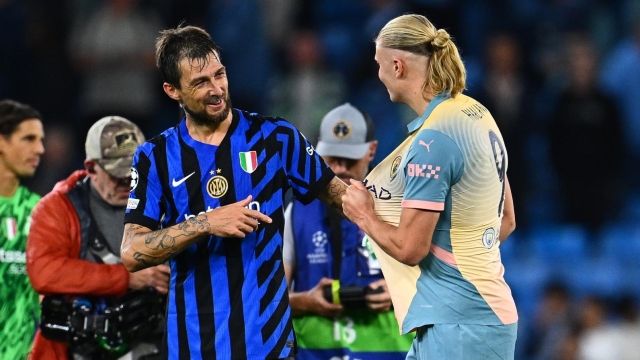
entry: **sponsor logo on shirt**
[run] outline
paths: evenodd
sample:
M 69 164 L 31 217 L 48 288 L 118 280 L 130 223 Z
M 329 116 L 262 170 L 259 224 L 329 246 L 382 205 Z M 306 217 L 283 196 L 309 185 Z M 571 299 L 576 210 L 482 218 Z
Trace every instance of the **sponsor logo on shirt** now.
M 441 167 L 437 166 L 421 164 L 407 164 L 407 176 L 412 177 L 422 177 L 438 179 L 439 177 L 438 173 L 441 169 Z
M 205 213 L 213 211 L 215 209 L 210 206 L 208 206 L 206 210 L 200 212 L 196 215 L 190 214 L 184 214 L 185 221 L 195 217 L 199 215 L 205 214 Z M 255 201 L 251 201 L 245 208 L 252 210 L 261 211 L 261 207 L 259 202 Z

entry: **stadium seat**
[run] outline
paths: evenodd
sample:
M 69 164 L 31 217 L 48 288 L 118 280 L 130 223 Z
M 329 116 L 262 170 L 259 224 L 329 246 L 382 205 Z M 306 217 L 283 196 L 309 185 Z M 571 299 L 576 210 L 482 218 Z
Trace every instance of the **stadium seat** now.
M 571 264 L 582 262 L 588 257 L 589 239 L 586 228 L 576 225 L 553 225 L 535 228 L 530 232 L 528 237 L 529 255 L 540 259 L 544 262 L 551 265 Z
M 626 223 L 616 223 L 605 226 L 599 236 L 597 254 L 600 257 L 619 262 L 623 265 L 631 263 L 637 263 L 640 257 L 640 225 L 633 225 Z

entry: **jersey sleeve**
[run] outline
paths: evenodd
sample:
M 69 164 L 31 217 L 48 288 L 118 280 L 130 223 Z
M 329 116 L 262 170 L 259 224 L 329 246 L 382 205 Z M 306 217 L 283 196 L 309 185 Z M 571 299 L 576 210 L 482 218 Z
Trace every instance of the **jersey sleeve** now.
M 414 208 L 439 211 L 444 210 L 445 201 L 452 185 L 456 183 L 462 175 L 464 168 L 464 161 L 462 153 L 457 145 L 451 138 L 439 131 L 430 129 L 421 130 L 416 136 L 408 151 L 406 164 L 404 168 L 406 184 L 405 194 L 401 206 L 407 208 Z
M 282 162 L 286 175 L 295 197 L 302 203 L 306 205 L 315 199 L 335 176 L 333 172 L 304 136 L 292 125 L 284 121 L 280 123 L 281 132 L 279 137 L 282 144 L 281 150 Z
M 162 188 L 153 156 L 153 152 L 148 150 L 145 145 L 150 145 L 146 143 L 138 147 L 134 157 L 131 171 L 132 177 L 131 190 L 125 214 L 125 223 L 132 223 L 144 226 L 152 230 L 158 229 L 163 213 L 161 206 L 162 202 Z

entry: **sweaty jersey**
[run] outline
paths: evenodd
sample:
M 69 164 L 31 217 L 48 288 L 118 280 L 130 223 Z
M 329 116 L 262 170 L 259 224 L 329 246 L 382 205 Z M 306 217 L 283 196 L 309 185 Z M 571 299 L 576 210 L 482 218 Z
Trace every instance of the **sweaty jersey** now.
M 26 245 L 30 222 L 30 215 L 40 196 L 30 191 L 25 187 L 19 186 L 15 195 L 10 198 L 0 197 L 0 277 L 2 284 L 0 288 L 0 359 L 25 359 L 30 350 L 37 327 L 40 312 L 38 295 L 33 289 L 29 281 L 26 271 Z
M 192 245 L 170 260 L 171 274 L 167 321 L 167 339 L 170 359 L 275 359 L 295 355 L 295 342 L 282 257 L 283 205 L 285 192 L 290 188 L 299 200 L 308 203 L 321 193 L 334 175 L 309 143 L 297 129 L 282 119 L 267 118 L 234 109 L 232 122 L 225 137 L 218 147 L 196 141 L 188 133 L 185 120 L 175 127 L 141 145 L 134 156 L 132 189 L 124 222 L 140 224 L 153 230 L 168 227 L 224 205 L 235 203 L 252 195 L 253 199 L 248 207 L 270 216 L 274 222 L 261 225 L 243 239 L 209 236 Z
M 416 266 L 412 267 L 402 264 L 389 256 L 372 241 L 392 296 L 396 316 L 403 334 L 423 325 L 448 323 L 498 325 L 515 323 L 518 317 L 510 289 L 503 278 L 504 270 L 500 257 L 498 235 L 500 230 L 504 198 L 507 155 L 500 133 L 493 118 L 485 107 L 470 97 L 460 94 L 453 98 L 448 94 L 440 94 L 431 101 L 424 114 L 408 125 L 410 136 L 400 145 L 366 177 L 365 184 L 374 195 L 376 212 L 383 221 L 398 227 L 402 207 L 440 211 L 440 216 L 435 229 L 429 254 Z M 376 234 L 367 234 L 374 239 Z

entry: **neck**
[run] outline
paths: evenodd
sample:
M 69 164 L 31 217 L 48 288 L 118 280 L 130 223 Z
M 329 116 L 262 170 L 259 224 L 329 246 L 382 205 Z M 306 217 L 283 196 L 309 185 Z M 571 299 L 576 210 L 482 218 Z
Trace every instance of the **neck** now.
M 7 198 L 12 197 L 16 192 L 20 183 L 18 177 L 14 174 L 10 172 L 4 172 L 0 173 L 0 196 Z
M 214 145 L 219 145 L 229 129 L 233 115 L 233 111 L 230 111 L 228 117 L 223 121 L 219 123 L 202 125 L 196 123 L 187 113 L 186 118 L 186 126 L 190 136 L 195 140 L 204 143 Z
M 413 93 L 407 100 L 406 104 L 420 117 L 424 112 L 433 98 L 435 97 L 429 89 L 425 89 L 425 91 Z

